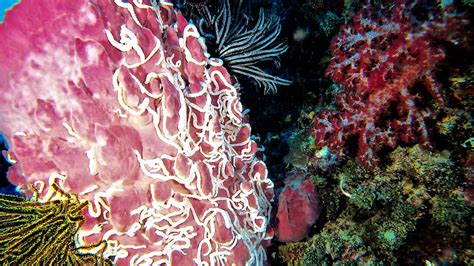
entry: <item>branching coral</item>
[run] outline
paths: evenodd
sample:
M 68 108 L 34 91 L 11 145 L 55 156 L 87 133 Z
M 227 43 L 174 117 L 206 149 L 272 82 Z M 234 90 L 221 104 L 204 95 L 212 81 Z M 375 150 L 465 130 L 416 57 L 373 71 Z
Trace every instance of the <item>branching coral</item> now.
M 378 153 L 384 147 L 394 147 L 400 143 L 420 143 L 425 147 L 430 146 L 428 121 L 436 115 L 435 110 L 445 105 L 445 98 L 442 90 L 435 77 L 436 64 L 445 58 L 445 53 L 437 43 L 441 41 L 457 44 L 465 44 L 465 36 L 461 37 L 461 28 L 466 25 L 466 21 L 450 7 L 438 10 L 429 6 L 422 1 L 399 1 L 398 5 L 391 10 L 384 9 L 378 10 L 371 6 L 363 8 L 354 18 L 352 23 L 342 27 L 340 33 L 332 40 L 331 49 L 333 57 L 326 74 L 336 82 L 342 84 L 346 91 L 338 95 L 338 110 L 325 110 L 315 118 L 312 131 L 317 145 L 321 147 L 328 146 L 331 152 L 341 157 L 347 153 L 348 140 L 357 138 L 357 160 L 368 168 L 372 168 L 379 162 Z M 429 107 L 429 102 L 438 107 Z M 427 14 L 420 17 L 420 13 Z

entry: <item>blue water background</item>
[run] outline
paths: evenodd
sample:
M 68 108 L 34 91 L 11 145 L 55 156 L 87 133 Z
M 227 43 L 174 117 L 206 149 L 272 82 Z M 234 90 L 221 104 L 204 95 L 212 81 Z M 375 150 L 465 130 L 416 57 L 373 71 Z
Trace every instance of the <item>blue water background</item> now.
M 1 151 L 8 150 L 9 148 L 8 144 L 2 133 L 0 131 L 0 194 L 4 194 L 19 195 L 19 194 L 15 186 L 14 186 L 8 181 L 6 176 L 7 176 L 8 169 L 11 165 L 9 161 L 5 158 L 3 152 Z
M 8 169 L 11 165 L 4 157 L 2 153 L 3 150 L 8 150 L 8 145 L 2 133 L 0 131 L 0 193 L 5 194 L 18 194 L 16 187 L 9 182 L 6 177 Z M 18 4 L 21 0 L 0 0 L 0 23 L 4 22 L 5 14 L 6 12 L 11 9 L 14 5 Z
M 4 20 L 5 16 L 5 12 L 6 12 L 10 9 L 16 4 L 20 2 L 20 0 L 0 0 L 0 22 L 1 24 Z

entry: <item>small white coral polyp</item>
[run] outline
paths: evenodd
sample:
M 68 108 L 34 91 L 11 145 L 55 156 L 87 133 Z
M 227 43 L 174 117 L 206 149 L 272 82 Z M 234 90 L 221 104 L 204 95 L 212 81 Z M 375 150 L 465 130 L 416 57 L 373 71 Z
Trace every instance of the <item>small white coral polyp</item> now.
M 90 201 L 86 214 L 86 220 L 77 237 L 80 246 L 104 240 L 108 243 L 104 256 L 114 259 L 118 265 L 262 265 L 266 258 L 263 244 L 273 236 L 268 223 L 274 184 L 267 178 L 266 165 L 255 156 L 257 145 L 250 137 L 250 126 L 243 121 L 242 107 L 236 90 L 226 70 L 216 60 L 206 57 L 206 50 L 195 26 L 187 22 L 171 4 L 163 1 L 97 1 L 47 1 L 40 6 L 25 0 L 13 10 L 0 29 L 0 36 L 6 40 L 0 47 L 0 84 L 2 88 L 0 113 L 1 129 L 11 144 L 10 156 L 16 163 L 9 175 L 10 181 L 24 189 L 32 183 L 47 197 L 52 183 L 56 183 L 66 191 Z M 36 13 L 31 23 L 21 23 L 21 17 L 30 12 Z

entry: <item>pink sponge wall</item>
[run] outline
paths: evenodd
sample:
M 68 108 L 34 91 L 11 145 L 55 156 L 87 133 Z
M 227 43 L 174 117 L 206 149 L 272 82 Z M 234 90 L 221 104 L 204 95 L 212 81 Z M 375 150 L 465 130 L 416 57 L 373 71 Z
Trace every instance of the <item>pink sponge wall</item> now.
M 304 238 L 309 231 L 312 225 L 316 222 L 320 215 L 321 211 L 321 205 L 314 185 L 309 178 L 309 177 L 300 172 L 295 172 L 289 177 L 285 183 L 285 187 L 279 197 L 276 227 L 275 233 L 278 240 L 284 242 L 295 242 Z
M 77 235 L 77 245 L 81 247 L 104 241 L 107 245 L 101 256 L 113 259 L 116 265 L 168 265 L 263 264 L 266 258 L 264 244 L 274 236 L 268 222 L 273 194 L 273 183 L 267 176 L 266 165 L 256 156 L 257 143 L 251 139 L 251 130 L 241 104 L 237 86 L 219 60 L 210 58 L 195 25 L 187 21 L 170 1 L 54 0 L 43 1 L 23 0 L 0 27 L 0 128 L 11 145 L 8 156 L 14 164 L 8 176 L 10 182 L 28 194 L 32 186 L 38 191 L 42 202 L 54 200 L 53 184 L 89 203 L 84 211 L 85 220 Z

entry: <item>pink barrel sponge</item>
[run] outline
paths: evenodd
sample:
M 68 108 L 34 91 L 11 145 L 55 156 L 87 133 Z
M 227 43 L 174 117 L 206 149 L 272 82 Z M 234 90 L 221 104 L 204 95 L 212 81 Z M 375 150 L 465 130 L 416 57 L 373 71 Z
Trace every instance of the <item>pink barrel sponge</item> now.
M 266 165 L 255 156 L 257 145 L 251 138 L 250 126 L 246 124 L 237 90 L 221 61 L 209 57 L 196 27 L 186 21 L 170 2 L 162 1 L 112 1 L 106 0 L 84 1 L 41 1 L 24 0 L 9 13 L 0 28 L 0 103 L 0 129 L 10 142 L 11 150 L 9 154 L 16 168 L 9 172 L 9 180 L 27 192 L 29 185 L 36 186 L 45 200 L 51 196 L 50 184 L 56 183 L 67 192 L 77 194 L 81 199 L 90 201 L 85 213 L 86 220 L 76 239 L 79 246 L 106 241 L 108 246 L 102 255 L 111 258 L 119 265 L 183 265 L 262 264 L 266 258 L 264 243 L 273 237 L 268 223 L 274 184 L 267 178 Z
M 302 240 L 307 234 L 320 215 L 321 207 L 315 186 L 307 176 L 299 172 L 297 172 L 292 174 L 285 183 L 285 187 L 279 197 L 278 206 L 278 211 L 276 217 L 276 224 L 275 233 L 278 240 L 284 242 L 296 242 Z

